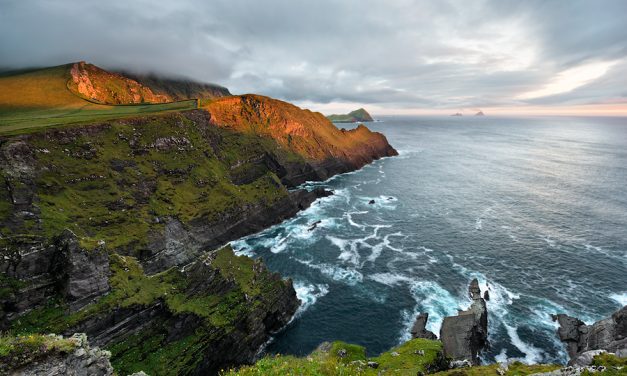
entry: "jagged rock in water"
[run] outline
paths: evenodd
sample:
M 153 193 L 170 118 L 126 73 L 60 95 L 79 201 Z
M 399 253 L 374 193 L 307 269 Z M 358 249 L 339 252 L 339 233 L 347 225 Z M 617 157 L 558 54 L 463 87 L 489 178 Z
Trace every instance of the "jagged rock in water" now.
M 75 334 L 70 338 L 77 344 L 72 352 L 66 353 L 55 351 L 50 351 L 39 354 L 37 358 L 8 371 L 8 375 L 15 376 L 106 376 L 113 375 L 113 369 L 109 360 L 111 353 L 108 351 L 99 349 L 98 347 L 90 347 L 86 334 Z
M 423 338 L 433 340 L 437 339 L 437 337 L 432 331 L 426 330 L 426 326 L 428 319 L 428 313 L 420 313 L 416 318 L 411 331 L 412 338 Z
M 566 344 L 569 356 L 572 362 L 583 352 L 591 350 L 604 350 L 614 353 L 627 349 L 627 305 L 608 318 L 598 321 L 591 325 L 587 325 L 579 319 L 563 314 L 552 315 L 553 320 L 558 322 L 559 326 L 557 333 L 561 341 Z
M 443 342 L 445 355 L 455 360 L 468 360 L 474 365 L 479 365 L 479 353 L 488 344 L 487 340 L 488 328 L 488 314 L 485 300 L 481 296 L 481 292 L 477 280 L 473 279 L 470 284 L 469 289 L 469 295 L 473 301 L 470 308 L 465 311 L 459 311 L 457 316 L 444 317 L 440 333 L 440 340 Z

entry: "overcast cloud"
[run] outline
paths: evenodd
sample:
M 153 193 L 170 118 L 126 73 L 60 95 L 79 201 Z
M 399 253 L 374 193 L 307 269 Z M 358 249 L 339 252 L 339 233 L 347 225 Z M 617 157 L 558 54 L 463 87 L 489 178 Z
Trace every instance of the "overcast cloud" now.
M 186 76 L 227 86 L 234 93 L 254 92 L 321 108 L 326 104 L 344 103 L 369 105 L 386 109 L 458 109 L 524 105 L 557 106 L 590 104 L 627 103 L 627 0 L 556 1 L 421 1 L 399 0 L 374 1 L 362 0 L 312 1 L 278 0 L 252 1 L 222 0 L 203 1 L 181 0 L 174 1 L 0 0 L 0 67 L 42 66 L 84 60 L 106 68 L 119 68 Z

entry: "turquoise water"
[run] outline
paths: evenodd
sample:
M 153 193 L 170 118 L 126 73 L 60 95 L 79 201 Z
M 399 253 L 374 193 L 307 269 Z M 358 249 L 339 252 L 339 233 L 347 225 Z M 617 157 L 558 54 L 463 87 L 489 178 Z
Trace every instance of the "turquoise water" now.
M 409 329 L 418 311 L 430 313 L 429 328 L 438 334 L 442 318 L 470 305 L 466 297 L 468 281 L 475 276 L 490 290 L 489 312 L 490 348 L 484 355 L 484 362 L 516 357 L 528 363 L 566 361 L 566 352 L 554 333 L 556 329 L 548 314 L 563 312 L 594 322 L 627 303 L 627 118 L 466 118 L 388 117 L 368 127 L 384 133 L 401 155 L 378 161 L 358 171 L 306 186 L 323 186 L 335 191 L 335 196 L 323 198 L 291 220 L 233 243 L 238 253 L 263 258 L 271 269 L 291 278 L 303 303 L 294 321 L 274 338 L 267 351 L 302 355 L 311 352 L 321 341 L 338 339 L 366 346 L 371 354 L 377 354 L 409 338 Z M 321 223 L 311 232 L 309 226 L 320 219 Z

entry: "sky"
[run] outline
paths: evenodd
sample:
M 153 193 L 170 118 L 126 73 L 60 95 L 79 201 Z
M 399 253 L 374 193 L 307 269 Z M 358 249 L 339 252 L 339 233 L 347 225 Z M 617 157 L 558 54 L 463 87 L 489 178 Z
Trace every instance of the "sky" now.
M 130 70 L 188 77 L 225 86 L 235 93 L 257 93 L 289 101 L 301 106 L 326 113 L 339 113 L 362 107 L 375 114 L 472 114 L 482 109 L 486 114 L 627 115 L 627 0 L 525 0 L 443 0 L 423 1 L 401 0 L 262 0 L 179 0 L 175 1 L 133 0 L 0 0 L 0 67 L 9 68 L 48 66 L 83 60 L 105 68 Z

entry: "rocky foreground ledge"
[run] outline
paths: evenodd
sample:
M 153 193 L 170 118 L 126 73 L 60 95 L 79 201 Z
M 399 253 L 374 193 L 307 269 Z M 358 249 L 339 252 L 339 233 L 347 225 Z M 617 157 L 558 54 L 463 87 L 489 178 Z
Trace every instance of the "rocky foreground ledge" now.
M 572 364 L 566 367 L 548 364 L 526 365 L 514 360 L 503 363 L 488 365 L 473 365 L 475 357 L 482 349 L 474 346 L 480 344 L 486 347 L 487 315 L 477 282 L 473 280 L 468 288 L 472 303 L 470 308 L 446 319 L 448 328 L 441 331 L 442 342 L 424 327 L 428 319 L 428 315 L 420 314 L 412 330 L 413 339 L 375 357 L 367 357 L 363 347 L 338 341 L 323 343 L 305 359 L 286 356 L 271 356 L 260 359 L 253 365 L 223 371 L 224 374 L 232 376 L 297 374 L 302 375 L 407 375 L 474 376 L 492 375 L 497 376 L 544 376 L 623 375 L 627 373 L 627 359 L 625 355 L 623 324 L 625 307 L 608 319 L 602 320 L 590 326 L 608 333 L 609 342 L 597 342 L 593 343 L 611 349 L 614 353 L 603 350 L 586 350 L 576 355 Z M 111 353 L 88 345 L 84 334 L 77 334 L 66 338 L 55 335 L 13 337 L 0 337 L 0 372 L 16 375 L 111 375 L 113 371 L 109 361 Z M 590 333 L 579 321 L 573 321 L 578 324 L 577 332 Z M 134 376 L 147 375 L 141 371 L 137 371 Z M 560 315 L 564 324 L 569 325 L 564 316 Z M 560 336 L 566 327 L 562 326 L 558 332 Z

